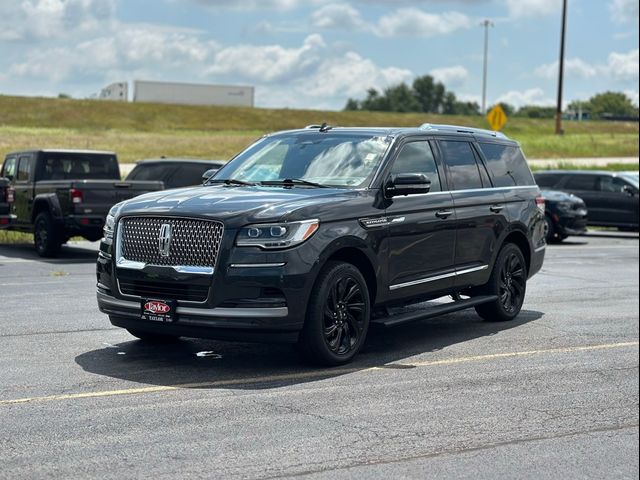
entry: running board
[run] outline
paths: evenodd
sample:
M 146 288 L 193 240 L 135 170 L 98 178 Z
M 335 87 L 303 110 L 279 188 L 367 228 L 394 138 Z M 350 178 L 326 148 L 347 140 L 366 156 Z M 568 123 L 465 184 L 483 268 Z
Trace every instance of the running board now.
M 465 309 L 496 300 L 499 297 L 496 295 L 488 295 L 484 296 L 479 296 L 463 300 L 456 301 L 438 306 L 426 308 L 422 310 L 383 317 L 373 318 L 370 323 L 376 326 L 391 327 L 415 321 L 422 320 Z

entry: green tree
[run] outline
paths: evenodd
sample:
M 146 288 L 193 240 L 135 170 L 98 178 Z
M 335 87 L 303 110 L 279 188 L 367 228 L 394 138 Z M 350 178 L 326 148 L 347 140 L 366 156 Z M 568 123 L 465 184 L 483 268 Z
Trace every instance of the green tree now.
M 415 78 L 412 85 L 415 97 L 421 106 L 423 112 L 428 113 L 441 113 L 444 109 L 444 103 L 447 92 L 443 84 L 435 81 L 433 77 L 428 75 Z
M 384 95 L 387 100 L 389 109 L 390 111 L 399 112 L 417 112 L 421 111 L 421 106 L 411 88 L 404 83 L 399 84 L 385 89 Z
M 367 97 L 361 103 L 361 109 L 371 111 L 390 111 L 388 99 L 384 96 L 381 96 L 377 90 L 371 87 L 367 92 Z
M 344 108 L 345 111 L 355 111 L 360 110 L 360 103 L 359 101 L 355 99 L 349 98 Z
M 625 116 L 638 116 L 638 109 L 634 105 L 631 99 L 624 94 L 625 93 L 608 91 L 606 92 L 597 94 L 590 98 L 588 104 L 588 108 L 593 118 L 598 118 L 604 115 Z

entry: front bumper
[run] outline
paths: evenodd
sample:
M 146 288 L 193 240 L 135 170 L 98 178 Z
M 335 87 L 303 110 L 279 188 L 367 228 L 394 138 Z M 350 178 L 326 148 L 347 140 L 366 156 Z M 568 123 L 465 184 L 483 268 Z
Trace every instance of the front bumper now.
M 212 274 L 205 274 L 177 268 L 148 265 L 139 270 L 115 265 L 112 246 L 101 242 L 97 263 L 97 301 L 100 310 L 110 316 L 111 323 L 120 327 L 151 332 L 193 337 L 246 341 L 278 341 L 295 342 L 304 323 L 308 299 L 319 268 L 318 251 L 312 239 L 301 246 L 284 251 L 266 252 L 254 247 L 235 247 L 232 243 L 236 235 L 229 234 L 223 242 Z M 141 302 L 146 299 L 177 300 L 177 320 L 171 323 L 141 321 Z
M 564 236 L 575 235 L 581 235 L 585 233 L 587 228 L 587 214 L 576 214 L 574 215 L 554 215 L 554 219 L 556 222 L 556 229 L 559 234 Z

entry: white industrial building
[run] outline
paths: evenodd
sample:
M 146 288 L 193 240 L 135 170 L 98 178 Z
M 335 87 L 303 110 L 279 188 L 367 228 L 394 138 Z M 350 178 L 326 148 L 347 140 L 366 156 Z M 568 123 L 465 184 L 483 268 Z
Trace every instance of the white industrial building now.
M 254 87 L 248 86 L 238 86 L 168 82 L 133 80 L 133 102 L 163 103 L 174 104 L 199 105 L 233 106 L 254 107 Z M 127 82 L 118 82 L 103 88 L 98 96 L 98 99 L 127 101 L 128 96 Z
M 241 106 L 254 107 L 254 88 L 245 86 L 230 86 L 206 84 L 196 84 L 168 82 L 144 81 L 134 80 L 133 102 L 165 103 L 197 105 Z

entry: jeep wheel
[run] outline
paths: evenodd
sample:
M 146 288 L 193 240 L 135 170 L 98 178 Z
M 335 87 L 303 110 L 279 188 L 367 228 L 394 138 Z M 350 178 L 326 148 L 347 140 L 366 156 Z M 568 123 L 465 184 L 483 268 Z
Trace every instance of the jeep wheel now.
M 483 294 L 492 295 L 497 295 L 497 299 L 491 302 L 475 306 L 476 312 L 486 321 L 508 321 L 516 317 L 520 311 L 525 297 L 526 288 L 527 270 L 524 256 L 518 247 L 510 242 L 503 246 L 498 255 L 489 281 L 483 289 Z
M 135 337 L 143 341 L 151 343 L 163 343 L 175 341 L 179 339 L 179 336 L 174 335 L 153 333 L 135 329 L 131 329 L 127 328 L 128 332 Z
M 300 336 L 299 349 L 304 356 L 315 363 L 332 366 L 344 364 L 352 360 L 363 345 L 369 327 L 370 313 L 370 300 L 366 281 L 358 269 L 349 263 L 339 262 L 329 262 L 320 273 L 310 298 L 305 324 Z
M 50 213 L 45 211 L 38 214 L 36 217 L 34 225 L 34 243 L 37 253 L 42 257 L 54 257 L 58 255 L 62 243 L 60 237 Z

